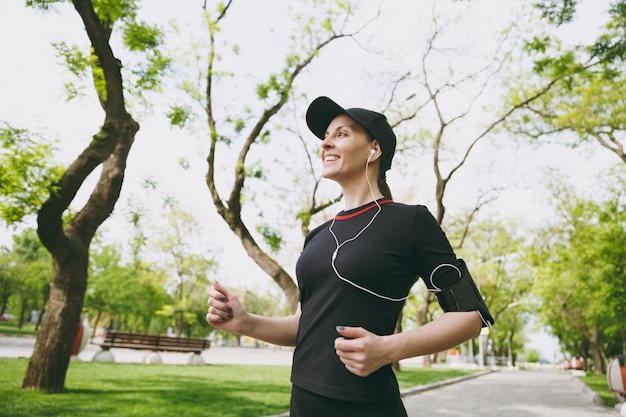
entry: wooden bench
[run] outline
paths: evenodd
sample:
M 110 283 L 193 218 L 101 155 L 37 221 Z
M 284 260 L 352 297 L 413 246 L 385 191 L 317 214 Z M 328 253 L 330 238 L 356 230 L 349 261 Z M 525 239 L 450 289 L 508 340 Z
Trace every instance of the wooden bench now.
M 149 350 L 157 355 L 147 355 L 143 362 L 154 363 L 162 363 L 158 351 L 189 352 L 198 356 L 190 358 L 189 363 L 199 364 L 202 363 L 200 355 L 203 351 L 209 349 L 211 342 L 208 340 L 200 338 L 180 337 L 173 337 L 160 335 L 115 331 L 107 331 L 104 340 L 99 345 L 103 350 L 94 356 L 94 361 L 115 361 L 109 351 L 112 348 L 123 348 L 141 350 Z M 108 354 L 101 353 L 106 351 Z

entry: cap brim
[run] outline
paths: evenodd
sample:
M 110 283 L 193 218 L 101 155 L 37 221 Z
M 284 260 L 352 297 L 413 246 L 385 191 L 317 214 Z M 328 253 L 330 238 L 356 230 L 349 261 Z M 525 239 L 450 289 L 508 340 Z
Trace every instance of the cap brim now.
M 329 98 L 324 96 L 321 96 L 312 101 L 308 109 L 306 115 L 306 121 L 309 128 L 315 136 L 321 139 L 324 139 L 326 131 L 331 121 L 340 114 L 347 114 L 346 110 Z

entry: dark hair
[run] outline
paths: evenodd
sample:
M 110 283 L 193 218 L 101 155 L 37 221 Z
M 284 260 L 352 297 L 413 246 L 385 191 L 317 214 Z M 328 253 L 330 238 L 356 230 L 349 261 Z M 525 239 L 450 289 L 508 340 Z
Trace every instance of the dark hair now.
M 381 164 L 379 171 L 377 182 L 378 187 L 384 197 L 390 200 L 393 200 L 392 194 L 388 184 L 386 180 L 386 173 Z M 375 140 L 372 136 L 368 131 L 364 129 L 367 138 L 371 143 Z M 384 159 L 384 150 L 382 156 Z
M 381 169 L 379 172 L 378 180 L 377 182 L 379 189 L 385 198 L 392 200 L 393 200 L 392 194 L 386 180 L 386 176 L 385 172 Z

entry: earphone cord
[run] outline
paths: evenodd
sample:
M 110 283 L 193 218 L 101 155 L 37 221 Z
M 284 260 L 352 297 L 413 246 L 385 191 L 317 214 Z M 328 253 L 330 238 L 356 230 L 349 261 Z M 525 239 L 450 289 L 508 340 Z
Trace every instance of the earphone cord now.
M 402 302 L 409 298 L 409 295 L 401 298 L 393 298 L 380 294 L 361 286 L 340 275 L 336 267 L 335 262 L 339 249 L 347 243 L 355 240 L 370 226 L 381 211 L 381 207 L 374 194 L 372 185 L 369 179 L 368 173 L 369 159 L 367 164 L 366 162 L 366 178 L 370 191 L 372 197 L 377 207 L 377 211 L 371 219 L 356 235 L 351 238 L 346 240 L 340 244 L 336 235 L 332 230 L 332 227 L 335 223 L 335 218 L 334 216 L 329 229 L 336 243 L 336 248 L 331 257 L 331 265 L 338 278 L 347 283 L 359 289 L 377 297 L 383 299 L 395 302 Z

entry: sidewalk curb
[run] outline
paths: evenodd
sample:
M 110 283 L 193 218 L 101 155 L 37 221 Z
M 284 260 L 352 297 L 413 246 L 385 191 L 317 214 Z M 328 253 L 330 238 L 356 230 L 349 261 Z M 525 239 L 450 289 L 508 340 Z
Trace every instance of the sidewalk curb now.
M 402 398 L 438 388 L 460 382 L 471 379 L 491 373 L 497 371 L 491 370 L 487 370 L 477 373 L 453 378 L 429 384 L 427 384 L 406 389 L 401 391 L 400 396 Z M 278 414 L 267 416 L 264 417 L 289 417 L 289 412 Z
M 489 374 L 497 371 L 493 370 L 484 370 L 486 371 L 478 372 L 473 374 L 452 378 L 446 380 L 440 381 L 434 383 L 422 385 L 406 389 L 401 391 L 400 396 L 402 398 L 442 387 L 475 378 Z
M 589 397 L 592 402 L 599 406 L 604 406 L 604 404 L 602 398 L 595 392 L 590 388 L 581 380 L 576 376 L 572 374 L 571 378 L 575 380 L 580 386 L 582 391 Z

